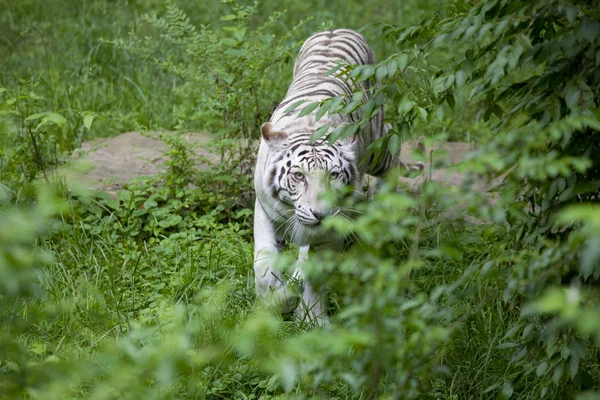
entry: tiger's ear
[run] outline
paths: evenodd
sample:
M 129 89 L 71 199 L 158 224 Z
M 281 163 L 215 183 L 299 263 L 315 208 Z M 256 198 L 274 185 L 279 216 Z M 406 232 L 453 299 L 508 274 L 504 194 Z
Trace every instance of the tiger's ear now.
M 337 141 L 340 145 L 345 146 L 352 146 L 356 143 L 358 136 L 357 132 L 349 137 L 343 138 Z M 350 124 L 346 122 L 341 123 L 343 124 L 338 125 L 338 128 L 342 128 Z
M 268 145 L 269 144 L 279 142 L 287 138 L 289 136 L 285 132 L 274 127 L 271 123 L 267 122 L 262 125 L 261 130 L 262 137 Z
M 357 142 L 358 136 L 357 134 L 354 134 L 350 136 L 339 140 L 338 143 L 344 146 L 353 146 Z

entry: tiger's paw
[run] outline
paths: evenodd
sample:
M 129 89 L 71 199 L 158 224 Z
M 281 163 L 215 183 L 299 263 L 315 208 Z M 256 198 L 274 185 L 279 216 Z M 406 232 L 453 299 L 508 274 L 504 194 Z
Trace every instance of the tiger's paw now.
M 306 312 L 303 307 L 302 311 L 298 312 L 298 310 L 294 313 L 296 321 L 304 324 L 315 325 L 319 327 L 325 327 L 330 324 L 330 320 L 328 316 L 324 313 L 320 315 L 310 315 L 313 313 Z
M 295 288 L 288 285 L 284 285 L 277 288 L 270 288 L 269 292 L 261 295 L 258 295 L 256 301 L 264 307 L 277 313 L 286 314 L 293 312 L 296 307 L 297 307 L 298 303 L 299 294 Z
M 301 301 L 294 313 L 295 319 L 297 322 L 314 325 L 321 327 L 329 326 L 330 320 L 326 311 L 320 309 L 316 303 L 311 308 L 307 307 L 305 303 Z

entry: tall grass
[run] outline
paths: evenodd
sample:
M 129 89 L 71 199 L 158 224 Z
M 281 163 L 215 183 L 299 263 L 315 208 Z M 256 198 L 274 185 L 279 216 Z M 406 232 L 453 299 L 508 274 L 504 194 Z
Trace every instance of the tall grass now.
M 108 41 L 124 38 L 133 30 L 141 37 L 150 33 L 150 27 L 142 22 L 141 15 L 162 15 L 166 9 L 164 1 L 140 1 L 60 0 L 51 3 L 37 0 L 27 0 L 16 2 L 1 0 L 0 5 L 0 72 L 0 84 L 15 91 L 23 79 L 40 83 L 36 89 L 44 100 L 44 107 L 60 113 L 70 120 L 75 120 L 79 111 L 92 111 L 100 116 L 92 131 L 74 135 L 75 146 L 83 139 L 112 136 L 142 127 L 172 129 L 181 121 L 173 118 L 177 108 L 185 104 L 187 98 L 177 94 L 176 89 L 184 83 L 180 79 L 112 46 Z M 264 1 L 258 5 L 258 15 L 250 23 L 250 27 L 257 27 L 274 12 L 287 10 L 279 20 L 272 34 L 280 36 L 286 34 L 288 29 L 304 19 L 311 18 L 294 39 L 300 40 L 321 29 L 333 27 L 347 27 L 357 29 L 365 24 L 381 20 L 396 21 L 413 20 L 435 6 L 432 2 L 423 7 L 417 2 L 405 2 L 402 6 L 389 8 L 386 2 L 364 3 L 352 1 L 347 3 L 331 4 L 320 1 L 298 2 L 280 2 Z M 207 25 L 217 32 L 226 23 L 219 19 L 231 10 L 230 3 L 215 1 L 204 2 L 181 0 L 172 3 L 182 8 L 195 26 Z M 187 129 L 204 129 L 201 123 L 197 122 Z M 282 76 L 279 86 L 284 87 L 286 76 Z
M 320 1 L 251 3 L 175 1 L 169 6 L 160 1 L 0 1 L 0 81 L 4 88 L 0 96 L 0 398 L 71 398 L 382 399 L 539 399 L 595 398 L 599 385 L 598 352 L 597 267 L 600 226 L 597 207 L 576 207 L 557 212 L 550 205 L 584 195 L 593 202 L 593 146 L 579 154 L 583 142 L 562 142 L 574 157 L 544 159 L 557 131 L 531 130 L 525 141 L 511 128 L 529 116 L 519 113 L 502 126 L 501 111 L 512 109 L 512 99 L 487 93 L 469 100 L 476 83 L 494 76 L 495 38 L 481 36 L 492 43 L 482 49 L 471 41 L 459 41 L 457 47 L 426 48 L 442 29 L 468 30 L 488 18 L 512 18 L 513 8 L 502 8 L 494 0 L 473 6 L 462 2 L 328 2 Z M 426 182 L 418 195 L 397 190 L 397 176 L 391 174 L 368 204 L 352 204 L 360 216 L 353 222 L 333 219 L 332 226 L 357 240 L 345 253 L 316 253 L 306 265 L 307 276 L 330 286 L 332 324 L 324 330 L 279 314 L 254 297 L 252 264 L 251 157 L 239 150 L 270 111 L 267 99 L 250 103 L 252 90 L 265 88 L 274 99 L 285 92 L 297 43 L 316 30 L 341 26 L 353 28 L 380 21 L 371 40 L 386 69 L 410 55 L 415 63 L 378 80 L 386 88 L 393 124 L 407 136 L 487 139 L 492 145 L 469 159 L 466 166 L 477 173 L 513 173 L 493 204 L 467 186 L 459 189 Z M 223 157 L 208 170 L 198 170 L 189 149 L 174 136 L 165 139 L 170 157 L 165 174 L 128 184 L 117 196 L 74 192 L 60 184 L 48 189 L 36 184 L 45 169 L 59 163 L 62 152 L 90 138 L 141 128 L 224 130 L 230 137 L 214 146 Z M 585 5 L 576 3 L 576 13 L 561 2 L 554 27 L 574 31 L 588 47 L 594 45 L 596 25 Z M 593 138 L 597 131 L 597 104 L 566 122 L 565 137 Z M 594 100 L 578 69 L 574 79 L 582 99 L 567 96 L 571 108 Z M 529 183 L 549 185 L 548 191 L 534 192 L 527 209 L 519 176 Z M 285 274 L 290 272 L 296 250 L 291 246 L 281 255 Z M 529 70 L 508 71 L 507 79 L 530 79 Z M 523 13 L 518 18 L 542 18 L 549 9 L 535 4 L 539 13 Z M 550 98 L 565 98 L 562 88 L 549 85 Z M 230 46 L 222 41 L 235 34 L 248 39 Z M 553 223 L 549 229 L 535 225 L 540 214 Z M 460 72 L 469 75 L 461 87 L 454 85 Z M 270 34 L 280 41 L 277 48 L 268 46 Z M 252 60 L 253 65 L 236 65 L 235 59 Z M 210 48 L 194 53 L 205 39 Z M 241 77 L 225 84 L 216 78 Z M 403 34 L 412 22 L 413 36 Z M 199 53 L 213 56 L 205 64 Z M 564 22 L 577 19 L 577 29 Z M 411 107 L 397 107 L 409 98 Z M 202 32 L 192 38 L 181 33 Z M 539 64 L 535 73 L 548 72 Z

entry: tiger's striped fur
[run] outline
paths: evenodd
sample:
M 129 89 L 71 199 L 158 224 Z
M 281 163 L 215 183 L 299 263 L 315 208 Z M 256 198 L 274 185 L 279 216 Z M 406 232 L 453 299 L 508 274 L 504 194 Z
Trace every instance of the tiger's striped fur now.
M 315 130 L 324 125 L 337 126 L 343 122 L 357 122 L 361 116 L 360 109 L 343 118 L 338 115 L 315 122 L 316 111 L 300 119 L 296 118 L 299 110 L 291 113 L 284 112 L 290 105 L 300 100 L 305 100 L 305 104 L 342 95 L 352 96 L 355 91 L 362 90 L 368 95 L 371 84 L 369 80 L 356 84 L 338 77 L 324 75 L 337 65 L 338 60 L 343 60 L 352 65 L 376 64 L 375 55 L 361 35 L 351 30 L 339 29 L 337 30 L 318 33 L 310 37 L 301 48 L 294 67 L 294 74 L 292 82 L 285 97 L 275 110 L 270 120 L 271 124 L 283 131 L 297 142 L 308 142 L 310 136 Z M 377 115 L 359 135 L 354 151 L 360 172 L 376 176 L 381 176 L 394 165 L 390 152 L 386 150 L 375 165 L 371 165 L 372 158 L 365 160 L 366 150 L 369 145 L 384 134 L 383 114 L 383 106 L 381 106 Z
M 354 122 L 360 119 L 360 110 L 346 116 L 330 115 L 316 122 L 316 110 L 300 118 L 296 117 L 300 111 L 284 112 L 288 107 L 298 101 L 315 102 L 345 94 L 350 97 L 354 91 L 361 90 L 368 96 L 371 83 L 367 81 L 356 84 L 338 77 L 324 75 L 341 59 L 350 64 L 364 65 L 376 63 L 375 57 L 362 35 L 350 30 L 340 29 L 314 34 L 303 45 L 296 60 L 292 82 L 285 97 L 274 112 L 269 122 L 263 125 L 254 181 L 256 193 L 254 234 L 255 240 L 254 263 L 256 290 L 259 295 L 276 294 L 285 307 L 290 305 L 285 283 L 280 273 L 274 269 L 274 258 L 288 239 L 301 246 L 299 264 L 307 257 L 309 247 L 317 248 L 321 246 L 338 249 L 343 245 L 343 238 L 334 236 L 321 227 L 321 220 L 328 215 L 342 214 L 343 210 L 325 201 L 322 196 L 331 188 L 334 192 L 349 184 L 358 189 L 364 174 L 381 176 L 395 164 L 392 155 L 386 150 L 376 163 L 372 163 L 372 156 L 367 157 L 367 146 L 384 135 L 383 106 L 373 121 L 353 137 L 339 141 L 330 146 L 326 142 L 310 140 L 311 133 L 325 124 L 335 127 L 346 122 Z M 312 288 L 309 282 L 303 282 L 303 304 L 296 310 L 301 317 L 322 324 L 326 321 L 324 293 L 323 288 Z M 302 269 L 298 266 L 295 275 L 302 277 Z

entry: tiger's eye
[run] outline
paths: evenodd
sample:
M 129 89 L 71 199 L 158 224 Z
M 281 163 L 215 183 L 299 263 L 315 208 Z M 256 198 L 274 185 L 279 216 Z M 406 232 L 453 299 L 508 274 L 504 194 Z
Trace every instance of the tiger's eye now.
M 331 173 L 329 174 L 332 179 L 338 179 L 341 175 L 341 173 L 336 171 L 331 171 L 333 172 L 329 172 Z
M 304 178 L 304 174 L 301 172 L 298 171 L 293 173 L 294 178 L 298 180 L 303 180 Z

